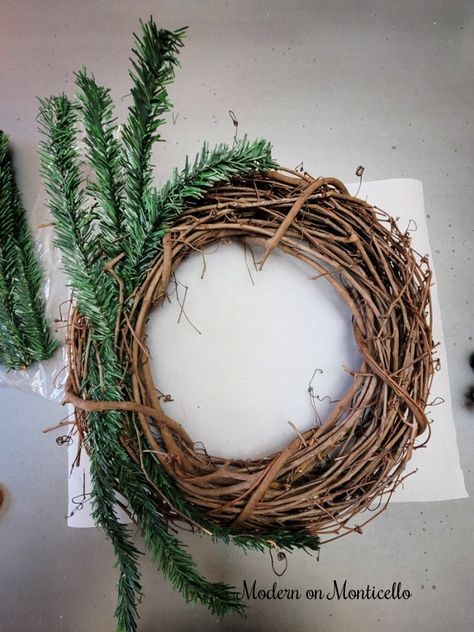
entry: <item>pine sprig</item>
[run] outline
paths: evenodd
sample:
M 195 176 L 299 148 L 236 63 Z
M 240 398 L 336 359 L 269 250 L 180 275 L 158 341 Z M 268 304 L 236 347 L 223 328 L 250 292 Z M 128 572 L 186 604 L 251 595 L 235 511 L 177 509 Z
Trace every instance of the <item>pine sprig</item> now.
M 182 592 L 188 601 L 199 601 L 217 615 L 222 617 L 229 609 L 241 613 L 243 605 L 229 586 L 208 581 L 200 575 L 191 557 L 179 541 L 169 530 L 157 508 L 148 488 L 148 483 L 141 469 L 130 460 L 120 441 L 124 423 L 123 413 L 115 412 L 88 415 L 88 447 L 90 452 L 91 474 L 93 485 L 93 516 L 105 530 L 112 542 L 117 555 L 119 570 L 117 617 L 119 630 L 135 630 L 136 620 L 136 608 L 140 592 L 138 568 L 136 564 L 137 551 L 130 542 L 125 527 L 119 524 L 113 511 L 115 500 L 114 490 L 120 491 L 127 499 L 153 559 L 175 588 Z M 84 386 L 91 399 L 121 400 L 123 395 L 117 384 L 117 376 L 111 370 L 115 361 L 110 352 L 102 346 L 99 354 L 89 356 L 87 378 Z M 103 362 L 107 361 L 109 369 L 101 379 L 96 358 L 103 354 Z
M 109 296 L 104 297 L 107 281 L 96 240 L 93 233 L 93 216 L 87 208 L 84 184 L 79 165 L 79 155 L 76 145 L 77 108 L 63 95 L 41 101 L 39 120 L 44 137 L 41 146 L 42 173 L 49 196 L 49 206 L 55 221 L 56 245 L 60 248 L 64 267 L 72 283 L 79 308 L 92 326 L 97 343 L 88 368 L 88 379 L 83 387 L 91 399 L 100 399 L 113 396 L 109 390 L 99 386 L 101 381 L 96 362 L 96 358 L 107 366 L 107 383 L 114 383 L 117 379 L 117 361 L 110 344 L 113 339 L 115 320 L 109 316 L 110 298 L 115 296 L 116 289 L 109 289 Z M 125 529 L 118 521 L 114 508 L 116 502 L 115 491 L 117 484 L 114 469 L 116 451 L 120 450 L 117 438 L 122 429 L 122 416 L 117 413 L 93 413 L 88 416 L 87 446 L 90 452 L 90 467 L 92 484 L 93 517 L 106 533 L 113 545 L 119 569 L 119 577 L 117 586 L 118 600 L 116 611 L 117 630 L 121 632 L 132 632 L 136 630 L 137 609 L 140 587 L 137 560 L 138 554 Z
M 273 530 L 269 530 L 255 535 L 241 534 L 234 534 L 232 540 L 235 545 L 247 550 L 252 549 L 262 552 L 268 548 L 275 546 L 280 549 L 290 552 L 297 550 L 304 550 L 306 553 L 319 551 L 320 545 L 320 538 L 316 535 L 311 534 L 303 529 L 299 531 L 281 527 Z
M 121 374 L 113 347 L 115 320 L 113 305 L 117 303 L 117 289 L 105 271 L 93 230 L 93 216 L 86 205 L 86 194 L 79 164 L 79 155 L 76 143 L 77 108 L 64 95 L 41 100 L 39 120 L 44 138 L 40 147 L 43 177 L 49 196 L 49 206 L 55 222 L 56 244 L 61 249 L 63 265 L 71 281 L 79 308 L 90 324 L 95 342 L 88 369 L 88 378 L 83 387 L 91 399 L 117 399 L 116 392 L 110 388 L 119 382 Z M 117 463 L 116 454 L 120 455 L 123 451 L 118 439 L 123 426 L 122 414 L 110 412 L 89 414 L 87 441 L 90 452 L 90 465 L 92 484 L 93 516 L 109 537 L 116 553 L 119 576 L 117 587 L 118 599 L 116 614 L 118 632 L 135 632 L 140 588 L 137 560 L 138 553 L 124 527 L 119 522 L 115 513 L 117 478 L 115 470 Z M 97 363 L 107 367 L 106 382 L 101 378 Z
M 234 588 L 226 584 L 209 582 L 198 571 L 195 563 L 180 541 L 171 533 L 157 507 L 148 489 L 148 485 L 142 471 L 135 465 L 131 466 L 129 461 L 118 470 L 121 475 L 119 479 L 120 490 L 128 499 L 131 511 L 136 520 L 149 551 L 158 567 L 170 581 L 174 588 L 181 592 L 187 602 L 199 602 L 220 618 L 230 611 L 242 614 L 245 605 L 240 601 Z M 135 471 L 126 475 L 126 470 L 132 467 Z
M 8 138 L 4 133 L 0 133 L 0 346 L 2 363 L 13 369 L 20 369 L 26 367 L 32 360 L 24 335 L 20 328 L 19 318 L 14 305 L 12 293 L 12 282 L 15 277 L 15 259 L 13 254 L 15 250 L 16 243 L 13 237 L 15 214 L 12 203 L 13 193 L 13 175 L 8 154 Z
M 180 173 L 175 169 L 171 178 L 162 189 L 153 191 L 145 200 L 147 210 L 144 228 L 144 238 L 136 243 L 133 255 L 129 258 L 130 274 L 133 284 L 137 284 L 142 280 L 152 261 L 161 252 L 161 241 L 170 223 L 189 205 L 201 199 L 210 188 L 219 182 L 228 182 L 231 178 L 276 168 L 276 164 L 271 155 L 271 144 L 262 138 L 251 142 L 245 137 L 231 147 L 222 143 L 211 151 L 206 142 L 192 164 L 186 159 L 185 168 Z
M 21 333 L 18 328 L 13 308 L 11 304 L 11 299 L 8 280 L 5 273 L 4 258 L 3 253 L 0 248 L 0 362 L 9 368 L 17 370 L 23 369 L 31 363 L 32 359 L 26 349 L 25 342 Z
M 79 163 L 79 154 L 76 144 L 76 127 L 78 115 L 77 108 L 65 95 L 40 100 L 39 121 L 44 140 L 40 143 L 41 169 L 44 183 L 49 196 L 49 207 L 54 218 L 56 237 L 55 244 L 61 249 L 63 266 L 72 284 L 77 302 L 82 314 L 88 319 L 96 334 L 101 340 L 113 338 L 117 305 L 117 289 L 110 277 L 104 273 L 104 262 L 100 258 L 100 254 L 93 230 L 94 217 L 87 205 L 84 182 Z
M 58 344 L 51 335 L 44 313 L 44 302 L 41 297 L 41 270 L 34 249 L 34 244 L 15 180 L 9 148 L 7 135 L 0 131 L 0 303 L 0 347 L 2 351 L 2 360 L 8 367 L 16 369 L 24 368 L 33 361 L 46 359 L 52 355 Z
M 162 115 L 171 109 L 171 104 L 168 98 L 167 86 L 174 78 L 175 67 L 179 64 L 177 56 L 180 48 L 183 44 L 185 29 L 180 29 L 173 32 L 158 28 L 152 18 L 147 23 L 141 23 L 142 29 L 141 36 L 134 35 L 136 47 L 133 51 L 135 58 L 130 59 L 133 69 L 130 73 L 132 84 L 131 91 L 133 102 L 129 109 L 128 119 L 123 128 L 122 136 L 125 151 L 124 158 L 124 190 L 126 199 L 124 212 L 129 238 L 127 246 L 128 253 L 133 253 L 135 247 L 146 239 L 146 228 L 149 224 L 147 216 L 148 210 L 143 201 L 150 192 L 152 181 L 151 155 L 153 144 L 160 139 L 158 129 L 166 122 Z
M 115 614 L 117 622 L 117 632 L 135 632 L 137 628 L 138 607 L 141 597 L 140 571 L 138 565 L 139 552 L 133 542 L 127 527 L 119 522 L 116 512 L 116 491 L 118 487 L 117 472 L 126 458 L 119 438 L 123 430 L 124 418 L 120 412 L 91 412 L 87 418 L 88 430 L 85 441 L 89 452 L 92 487 L 91 493 L 92 505 L 92 516 L 98 525 L 102 527 L 113 546 L 116 557 L 119 574 L 117 585 L 117 604 Z M 117 387 L 108 387 L 118 381 L 116 360 L 112 350 L 103 344 L 100 349 L 96 347 L 96 353 L 89 355 L 87 376 L 82 386 L 85 392 L 92 400 L 107 397 L 111 399 L 122 399 Z M 108 369 L 104 382 L 99 367 L 102 362 L 107 362 Z
M 245 611 L 245 605 L 239 598 L 238 594 L 233 587 L 220 582 L 214 583 L 204 580 L 198 572 L 191 556 L 184 550 L 183 546 L 175 536 L 165 527 L 164 522 L 148 511 L 144 516 L 138 516 L 141 531 L 155 562 L 171 583 L 184 597 L 187 602 L 199 602 L 220 618 L 230 612 L 241 614 Z
M 86 68 L 76 74 L 76 83 L 79 89 L 78 97 L 85 129 L 85 143 L 88 150 L 89 162 L 95 176 L 95 181 L 88 183 L 88 191 L 98 203 L 97 213 L 100 224 L 100 248 L 107 258 L 112 259 L 122 252 L 121 238 L 122 234 L 123 212 L 122 206 L 123 188 L 122 150 L 118 137 L 118 130 L 116 120 L 114 116 L 114 105 L 110 95 L 110 90 L 98 85 L 93 76 L 88 76 Z

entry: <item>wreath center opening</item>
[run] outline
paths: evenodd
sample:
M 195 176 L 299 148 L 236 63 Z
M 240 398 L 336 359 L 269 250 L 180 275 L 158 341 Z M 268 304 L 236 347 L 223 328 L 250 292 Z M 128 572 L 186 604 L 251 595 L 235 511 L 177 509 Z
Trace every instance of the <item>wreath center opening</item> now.
M 254 263 L 262 255 L 256 246 L 251 249 L 239 240 L 211 245 L 202 253 L 194 252 L 179 266 L 168 288 L 168 300 L 151 312 L 147 328 L 147 343 L 151 357 L 151 368 L 156 386 L 163 395 L 163 410 L 181 424 L 196 442 L 202 442 L 209 454 L 230 458 L 259 458 L 281 449 L 299 433 L 323 422 L 337 399 L 345 393 L 353 379 L 344 368 L 355 370 L 360 366 L 361 357 L 353 337 L 351 316 L 347 305 L 324 278 L 314 279 L 314 269 L 276 249 L 259 272 Z

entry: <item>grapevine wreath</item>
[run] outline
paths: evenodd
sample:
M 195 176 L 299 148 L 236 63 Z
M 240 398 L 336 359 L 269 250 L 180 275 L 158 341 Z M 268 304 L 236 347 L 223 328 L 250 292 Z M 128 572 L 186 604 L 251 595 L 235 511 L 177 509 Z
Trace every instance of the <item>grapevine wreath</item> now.
M 188 601 L 199 601 L 220 617 L 228 611 L 242 612 L 244 606 L 232 587 L 203 579 L 175 531 L 178 524 L 247 549 L 318 550 L 321 536 L 337 537 L 360 528 L 385 507 L 385 503 L 355 525 L 353 518 L 392 493 L 402 479 L 417 437 L 430 428 L 424 412 L 435 366 L 431 326 L 430 271 L 426 257 L 419 257 L 411 248 L 409 233 L 401 233 L 393 217 L 350 194 L 342 182 L 281 168 L 273 161 L 267 141 L 236 140 L 232 147 L 203 148 L 193 164 L 189 163 L 159 190 L 152 186 L 151 150 L 170 105 L 166 86 L 172 81 L 184 32 L 159 30 L 151 19 L 136 38 L 128 119 L 119 133 L 109 90 L 101 87 L 85 69 L 76 74 L 78 93 L 74 103 L 64 95 L 41 101 L 42 169 L 55 225 L 56 241 L 74 292 L 68 330 L 69 374 L 66 402 L 75 406 L 75 429 L 90 457 L 93 515 L 114 545 L 119 573 L 117 616 L 117 630 L 135 630 L 140 592 L 139 553 L 127 527 L 119 522 L 115 509 L 117 501 L 135 522 L 157 565 Z M 363 359 L 346 394 L 337 402 L 325 422 L 297 435 L 283 450 L 260 459 L 227 459 L 210 454 L 175 420 L 165 413 L 151 373 L 145 329 L 150 310 L 165 299 L 172 274 L 189 254 L 223 240 L 239 240 L 265 248 L 260 267 L 275 248 L 302 261 L 315 276 L 323 276 L 343 298 L 352 314 L 354 336 Z M 90 174 L 84 176 L 76 129 L 82 121 Z

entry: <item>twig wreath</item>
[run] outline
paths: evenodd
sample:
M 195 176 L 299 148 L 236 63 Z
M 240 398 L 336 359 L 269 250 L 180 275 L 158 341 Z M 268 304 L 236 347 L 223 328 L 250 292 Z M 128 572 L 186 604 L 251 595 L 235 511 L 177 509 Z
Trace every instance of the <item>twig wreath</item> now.
M 151 147 L 170 107 L 165 86 L 172 80 L 184 31 L 160 31 L 150 19 L 137 41 L 132 75 L 132 104 L 120 140 L 109 91 L 97 85 L 85 70 L 77 74 L 78 102 L 73 104 L 64 96 L 42 100 L 40 119 L 45 138 L 42 144 L 42 167 L 63 262 L 75 293 L 68 334 L 69 370 L 67 401 L 76 407 L 75 427 L 91 461 L 93 515 L 114 544 L 119 569 L 117 630 L 136 630 L 140 585 L 137 549 L 126 526 L 119 522 L 114 508 L 118 501 L 136 523 L 156 563 L 188 601 L 199 601 L 221 617 L 227 611 L 243 612 L 244 605 L 232 587 L 204 579 L 175 533 L 174 525 L 184 525 L 249 550 L 270 548 L 318 550 L 321 536 L 338 537 L 360 528 L 386 507 L 381 505 L 358 525 L 351 520 L 384 495 L 390 495 L 402 479 L 417 437 L 429 428 L 425 410 L 434 368 L 428 260 L 412 251 L 409 233 L 402 233 L 389 215 L 348 193 L 346 187 L 336 178 L 318 178 L 279 167 L 272 159 L 268 142 L 240 140 L 230 147 L 207 148 L 160 190 L 152 188 Z M 145 329 L 150 310 L 164 299 L 173 272 L 192 251 L 202 251 L 208 244 L 231 239 L 264 246 L 262 265 L 275 247 L 305 263 L 314 274 L 323 276 L 343 298 L 352 313 L 354 336 L 364 361 L 350 387 L 322 425 L 303 432 L 279 452 L 260 459 L 226 459 L 206 453 L 177 421 L 165 414 L 150 368 Z M 82 176 L 76 138 L 78 116 L 83 122 L 92 178 Z

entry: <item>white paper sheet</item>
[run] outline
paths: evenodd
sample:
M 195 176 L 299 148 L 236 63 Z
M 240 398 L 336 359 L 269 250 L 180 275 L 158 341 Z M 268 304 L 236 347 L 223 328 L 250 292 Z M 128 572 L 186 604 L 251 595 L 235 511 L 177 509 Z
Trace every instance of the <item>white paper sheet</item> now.
M 409 179 L 394 179 L 363 184 L 358 195 L 392 215 L 400 218 L 398 224 L 403 230 L 408 227 L 410 220 L 415 222 L 416 230 L 411 233 L 413 248 L 422 255 L 429 254 L 429 259 L 433 274 L 433 284 L 431 289 L 433 313 L 433 339 L 440 343 L 437 352 L 441 365 L 441 370 L 435 373 L 431 393 L 431 402 L 442 402 L 427 409 L 428 417 L 432 422 L 431 426 L 432 436 L 426 448 L 416 450 L 412 459 L 408 465 L 407 472 L 417 468 L 417 473 L 407 478 L 403 485 L 399 487 L 392 498 L 392 501 L 434 501 L 468 497 L 460 464 L 452 407 L 447 358 L 434 265 L 430 243 L 424 206 L 423 185 L 419 180 Z M 354 194 L 358 185 L 352 185 L 349 190 Z
M 281 448 L 299 432 L 311 427 L 318 419 L 324 419 L 336 399 L 344 393 L 352 379 L 342 367 L 357 369 L 361 359 L 353 339 L 349 310 L 342 300 L 324 279 L 313 280 L 314 274 L 299 262 L 276 251 L 268 259 L 262 271 L 256 272 L 250 253 L 237 243 L 209 249 L 204 261 L 200 254 L 191 255 L 178 269 L 176 285 L 169 302 L 152 314 L 148 327 L 148 343 L 151 353 L 156 384 L 161 392 L 172 395 L 173 401 L 163 405 L 166 411 L 183 425 L 196 442 L 201 440 L 210 454 L 251 458 L 265 455 Z M 451 402 L 447 363 L 435 277 L 432 295 L 435 340 L 439 341 L 438 354 L 442 369 L 435 374 L 430 401 L 443 402 L 428 409 L 432 425 L 432 436 L 427 448 L 416 450 L 407 470 L 419 469 L 394 494 L 392 501 L 431 501 L 467 497 L 460 465 Z M 413 228 L 413 246 L 421 255 L 428 254 L 433 268 L 424 208 L 422 182 L 415 180 L 401 179 L 363 183 L 358 195 L 397 217 L 400 229 Z M 85 459 L 80 469 L 69 477 L 70 517 L 67 524 L 75 527 L 94 526 L 88 512 L 90 484 Z M 86 501 L 79 511 L 76 506 L 84 494 Z M 75 447 L 70 446 L 71 461 L 75 455 Z M 349 186 L 354 194 L 359 185 Z

